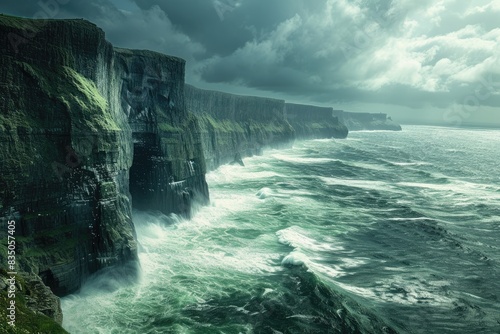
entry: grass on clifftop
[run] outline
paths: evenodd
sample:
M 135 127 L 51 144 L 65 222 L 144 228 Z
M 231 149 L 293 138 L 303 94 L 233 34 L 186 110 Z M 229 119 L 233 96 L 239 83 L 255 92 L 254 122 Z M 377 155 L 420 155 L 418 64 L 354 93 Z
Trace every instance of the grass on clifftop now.
M 0 26 L 4 26 L 18 29 L 22 30 L 26 30 L 30 32 L 39 32 L 40 28 L 38 27 L 46 21 L 44 20 L 37 20 L 29 19 L 18 17 L 2 14 L 0 14 Z

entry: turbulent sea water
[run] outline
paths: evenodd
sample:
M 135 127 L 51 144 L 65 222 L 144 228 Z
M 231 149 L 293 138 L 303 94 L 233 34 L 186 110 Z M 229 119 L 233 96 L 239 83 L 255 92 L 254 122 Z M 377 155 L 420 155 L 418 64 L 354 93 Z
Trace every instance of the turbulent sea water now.
M 211 196 L 211 206 L 200 208 L 190 221 L 155 213 L 135 212 L 134 217 L 140 246 L 141 278 L 137 284 L 123 284 L 116 274 L 104 274 L 93 279 L 77 294 L 63 298 L 64 327 L 72 333 L 422 333 L 500 333 L 500 131 L 408 126 L 401 132 L 351 132 L 346 140 L 316 140 L 296 142 L 292 149 L 268 151 L 262 156 L 245 159 L 246 166 L 224 166 L 207 175 Z

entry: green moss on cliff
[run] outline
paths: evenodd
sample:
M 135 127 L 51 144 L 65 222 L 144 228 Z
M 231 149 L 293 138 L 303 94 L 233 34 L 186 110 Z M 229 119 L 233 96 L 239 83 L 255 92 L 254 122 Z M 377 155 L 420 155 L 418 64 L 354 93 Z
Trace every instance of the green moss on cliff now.
M 102 112 L 106 114 L 107 107 L 107 103 L 105 99 L 101 96 L 96 87 L 94 83 L 72 69 L 68 67 L 63 67 L 63 72 L 68 79 L 74 86 L 79 94 L 73 96 L 78 104 L 78 106 L 82 108 L 82 110 L 90 107 Z M 110 117 L 106 117 L 106 121 L 111 121 Z M 108 125 L 115 126 L 114 122 Z M 82 95 L 83 99 L 79 97 Z M 69 92 L 70 94 L 75 92 Z
M 79 233 L 75 232 L 75 227 L 71 225 L 67 225 L 54 229 L 49 229 L 37 232 L 36 234 L 28 236 L 16 236 L 17 247 L 18 265 L 22 268 L 28 267 L 33 268 L 45 268 L 48 258 L 52 264 L 65 264 L 73 261 L 73 255 L 79 243 L 87 243 L 89 237 L 83 230 Z M 26 224 L 35 224 L 44 216 L 54 219 L 58 214 L 62 214 L 62 210 L 55 210 L 52 212 L 48 212 L 23 217 Z M 0 251 L 7 255 L 7 245 L 5 240 L 0 245 Z
M 60 161 L 61 152 L 64 148 L 59 147 L 53 135 L 69 133 L 72 128 L 71 134 L 76 140 L 83 134 L 93 133 L 103 135 L 109 131 L 120 131 L 104 99 L 99 93 L 94 83 L 72 69 L 65 67 L 50 70 L 31 64 L 18 61 L 14 58 L 1 55 L 0 62 L 8 75 L 1 84 L 3 89 L 2 94 L 0 120 L 0 142 L 7 143 L 0 152 L 0 159 L 3 165 L 0 169 L 4 177 L 0 181 L 2 206 L 6 206 L 16 200 L 17 193 L 7 194 L 8 190 L 17 189 L 17 185 L 32 177 L 33 173 L 46 176 L 56 177 L 51 165 L 53 161 Z
M 173 126 L 169 123 L 165 122 L 161 123 L 158 123 L 158 127 L 161 131 L 174 133 L 178 133 L 182 132 L 182 128 L 177 127 Z
M 211 116 L 205 113 L 198 116 L 201 122 L 206 127 L 210 127 L 214 130 L 222 132 L 231 132 L 244 133 L 245 131 L 241 124 L 227 119 L 216 120 Z
M 116 131 L 120 130 L 111 114 L 106 101 L 100 94 L 97 88 L 93 82 L 72 69 L 64 66 L 59 68 L 55 71 L 51 71 L 32 65 L 22 62 L 17 62 L 24 72 L 31 76 L 38 86 L 49 98 L 58 100 L 64 105 L 69 112 L 71 116 L 72 125 L 76 128 L 81 130 L 93 132 L 106 131 Z
M 43 314 L 33 312 L 32 310 L 28 308 L 26 300 L 26 294 L 30 293 L 30 289 L 22 277 L 18 275 L 15 275 L 16 284 L 15 303 L 16 308 L 15 321 L 15 327 L 10 326 L 7 322 L 7 308 L 9 307 L 11 299 L 9 298 L 6 290 L 0 290 L 0 317 L 3 321 L 0 321 L 0 333 L 13 334 L 30 334 L 34 333 L 51 334 L 67 334 L 67 332 L 54 320 Z M 0 279 L 5 284 L 6 279 L 9 278 L 5 270 L 0 269 Z
M 38 122 L 37 120 L 21 112 L 14 111 L 7 114 L 0 113 L 0 131 L 7 131 L 13 129 L 18 129 L 19 127 L 24 128 L 32 128 L 37 126 Z
M 17 17 L 3 14 L 0 14 L 0 25 L 25 31 L 29 33 L 36 33 L 40 31 L 40 27 L 45 24 L 46 20 L 34 20 Z

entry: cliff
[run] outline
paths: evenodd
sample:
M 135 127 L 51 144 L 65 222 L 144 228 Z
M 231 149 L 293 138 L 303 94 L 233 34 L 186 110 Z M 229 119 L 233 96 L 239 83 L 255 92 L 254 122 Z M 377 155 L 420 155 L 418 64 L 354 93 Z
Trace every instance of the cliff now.
M 152 52 L 115 49 L 106 41 L 102 30 L 85 20 L 30 20 L 0 15 L 0 39 L 5 47 L 0 50 L 0 160 L 0 263 L 6 264 L 8 221 L 15 220 L 16 256 L 16 270 L 27 287 L 18 294 L 20 298 L 29 291 L 42 291 L 44 284 L 50 288 L 43 293 L 32 293 L 32 303 L 26 308 L 42 313 L 60 323 L 58 300 L 50 291 L 60 296 L 76 291 L 90 274 L 107 267 L 126 266 L 132 278 L 137 272 L 137 247 L 131 215 L 132 204 L 139 208 L 189 215 L 191 203 L 197 198 L 204 203 L 209 199 L 205 177 L 205 166 L 197 120 L 186 112 L 184 101 L 184 61 Z M 0 284 L 0 307 L 5 310 L 4 286 Z M 53 305 L 41 311 L 32 306 L 40 303 Z
M 187 109 L 199 119 L 202 144 L 208 170 L 214 169 L 223 164 L 235 161 L 235 157 L 258 155 L 265 146 L 275 148 L 292 145 L 295 136 L 295 131 L 286 120 L 284 110 L 285 102 L 281 100 L 249 96 L 243 96 L 220 92 L 199 89 L 189 85 L 185 85 L 185 92 Z
M 334 110 L 334 114 L 342 121 L 346 124 L 350 131 L 367 130 L 384 130 L 401 131 L 402 129 L 400 125 L 393 121 L 391 117 L 389 117 L 384 113 L 364 113 L 348 112 L 340 110 Z
M 2 232 L 6 231 L 6 220 L 15 218 L 18 247 L 19 270 L 38 274 L 56 294 L 63 295 L 76 290 L 88 275 L 104 267 L 136 260 L 136 245 L 131 217 L 131 205 L 126 181 L 132 160 L 131 132 L 123 113 L 110 98 L 117 83 L 112 81 L 113 47 L 104 40 L 104 33 L 93 24 L 80 20 L 58 21 L 35 21 L 2 16 L 0 22 L 0 38 L 7 47 L 0 50 L 2 96 L 0 100 L 0 152 L 1 156 L 0 227 Z M 12 35 L 23 36 L 25 26 L 37 29 L 35 37 L 17 46 L 17 53 L 9 46 Z
M 203 203 L 208 202 L 208 189 L 205 179 L 206 170 L 199 124 L 197 119 L 186 111 L 184 89 L 184 80 L 185 60 L 149 51 L 133 51 L 115 48 L 116 67 L 115 75 L 121 79 L 120 102 L 122 114 L 126 115 L 131 128 L 134 145 L 133 163 L 130 170 L 130 191 L 133 199 L 134 207 L 144 210 L 157 210 L 167 213 L 173 212 L 189 216 L 192 201 L 197 200 Z
M 332 115 L 333 109 L 329 107 L 322 107 L 298 104 L 286 103 L 286 117 L 295 130 L 298 137 L 306 139 L 307 138 L 346 138 L 348 134 L 348 128 L 340 121 L 338 117 Z

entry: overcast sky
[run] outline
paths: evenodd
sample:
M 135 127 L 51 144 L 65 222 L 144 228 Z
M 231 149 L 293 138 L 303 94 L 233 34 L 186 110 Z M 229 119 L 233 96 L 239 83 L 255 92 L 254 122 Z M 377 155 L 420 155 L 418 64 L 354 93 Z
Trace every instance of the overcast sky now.
M 430 120 L 447 124 L 478 122 L 500 123 L 500 0 L 250 0 L 14 0 L 2 0 L 0 12 L 28 17 L 39 16 L 44 9 L 47 17 L 58 18 L 83 17 L 103 28 L 109 41 L 117 46 L 139 49 L 150 49 L 187 59 L 186 81 L 199 87 L 244 94 L 259 95 L 353 111 L 387 112 L 402 123 Z

